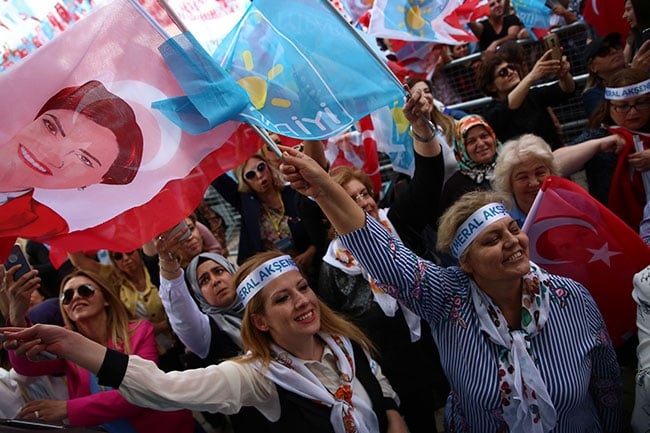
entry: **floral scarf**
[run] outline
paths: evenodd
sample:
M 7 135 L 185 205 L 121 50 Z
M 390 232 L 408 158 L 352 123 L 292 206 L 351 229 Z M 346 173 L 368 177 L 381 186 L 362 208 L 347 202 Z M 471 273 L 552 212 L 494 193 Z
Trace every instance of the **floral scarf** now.
M 473 303 L 478 315 L 481 329 L 491 341 L 501 347 L 498 361 L 499 389 L 504 418 L 509 428 L 510 433 L 546 433 L 553 429 L 557 421 L 557 414 L 542 377 L 538 369 L 536 356 L 531 349 L 531 341 L 543 328 L 548 318 L 550 308 L 548 275 L 531 262 L 531 272 L 524 277 L 523 281 L 521 315 L 521 329 L 510 330 L 500 309 L 492 302 L 491 298 L 472 281 L 471 294 Z
M 335 357 L 340 380 L 340 385 L 335 393 L 331 393 L 307 367 L 304 360 L 297 358 L 276 345 L 272 345 L 272 351 L 273 359 L 268 368 L 263 368 L 258 364 L 256 368 L 266 377 L 274 383 L 283 388 L 298 395 L 321 404 L 331 407 L 330 421 L 335 433 L 374 433 L 379 431 L 379 426 L 377 418 L 370 404 L 357 396 L 354 392 L 353 381 L 356 371 L 355 367 L 353 349 L 350 341 L 346 338 L 319 332 L 319 336 L 329 348 Z
M 460 171 L 465 175 L 472 179 L 477 184 L 481 184 L 485 180 L 492 180 L 498 152 L 501 148 L 501 144 L 498 140 L 490 125 L 481 117 L 477 115 L 470 115 L 462 118 L 456 125 L 456 131 L 453 142 L 453 148 L 455 157 L 458 162 Z M 466 133 L 474 126 L 483 126 L 494 139 L 496 144 L 496 152 L 491 162 L 483 164 L 479 164 L 472 160 L 466 150 L 464 141 Z

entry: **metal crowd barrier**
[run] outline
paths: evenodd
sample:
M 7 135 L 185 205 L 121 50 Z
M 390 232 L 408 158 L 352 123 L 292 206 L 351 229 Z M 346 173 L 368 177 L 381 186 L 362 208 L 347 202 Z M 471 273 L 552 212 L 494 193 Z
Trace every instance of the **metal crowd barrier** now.
M 481 59 L 481 53 L 476 53 L 451 61 L 442 68 L 441 72 L 434 75 L 434 80 L 446 80 L 455 94 L 464 102 L 480 99 L 485 96 L 476 86 L 476 71 Z M 586 67 L 583 57 L 584 50 L 588 36 L 588 29 L 584 23 L 578 22 L 553 30 L 557 34 L 566 56 L 571 65 L 571 72 L 575 77 L 587 73 Z M 529 70 L 545 50 L 542 41 L 519 40 L 516 42 L 523 47 L 526 55 Z

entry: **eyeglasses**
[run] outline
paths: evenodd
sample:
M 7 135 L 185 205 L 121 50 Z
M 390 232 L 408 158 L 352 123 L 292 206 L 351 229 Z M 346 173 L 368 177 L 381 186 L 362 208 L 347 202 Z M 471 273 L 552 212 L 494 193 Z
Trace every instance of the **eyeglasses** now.
M 503 67 L 498 70 L 496 75 L 499 77 L 505 78 L 509 75 L 509 71 L 511 71 L 515 72 L 516 68 L 514 64 L 509 63 Z
M 249 170 L 244 173 L 244 177 L 246 180 L 250 180 L 254 179 L 257 175 L 257 173 L 260 173 L 264 171 L 267 167 L 267 166 L 266 162 L 262 161 L 260 161 L 254 169 Z
M 74 296 L 75 292 L 81 297 L 86 299 L 91 297 L 95 294 L 96 288 L 90 284 L 86 283 L 81 285 L 75 289 L 76 288 L 71 288 L 67 289 L 61 294 L 60 298 L 60 302 L 62 305 L 66 305 L 70 304 Z
M 122 253 L 121 252 L 117 252 L 112 254 L 112 258 L 115 260 L 120 261 L 126 256 L 130 256 L 134 254 L 137 250 L 134 250 L 134 251 Z
M 637 112 L 650 109 L 650 99 L 644 99 L 640 100 L 633 104 L 624 103 L 622 104 L 615 104 L 610 102 L 611 107 L 618 113 L 627 113 L 633 108 L 635 108 Z
M 357 196 L 352 197 L 356 203 L 358 203 L 367 199 L 370 197 L 370 194 L 366 191 L 365 190 L 356 195 Z

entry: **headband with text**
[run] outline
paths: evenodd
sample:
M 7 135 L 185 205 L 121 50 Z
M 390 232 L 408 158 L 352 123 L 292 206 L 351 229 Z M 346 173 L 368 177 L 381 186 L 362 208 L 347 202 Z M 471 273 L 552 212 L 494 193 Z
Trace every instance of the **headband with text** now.
M 477 210 L 467 218 L 463 224 L 457 230 L 453 241 L 450 247 L 454 257 L 459 258 L 479 234 L 491 224 L 505 217 L 510 216 L 503 204 L 494 202 L 485 205 Z
M 299 271 L 299 268 L 288 254 L 268 260 L 252 271 L 237 287 L 237 294 L 241 300 L 244 306 L 265 286 L 279 276 L 289 271 L 294 270 Z
M 650 79 L 626 87 L 614 88 L 606 87 L 605 92 L 605 99 L 610 100 L 620 100 L 642 95 L 650 93 Z

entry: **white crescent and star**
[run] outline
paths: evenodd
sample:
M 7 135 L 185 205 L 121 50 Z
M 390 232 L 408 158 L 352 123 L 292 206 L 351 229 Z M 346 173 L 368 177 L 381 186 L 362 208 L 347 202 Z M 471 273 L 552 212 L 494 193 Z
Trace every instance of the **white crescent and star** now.
M 550 218 L 534 223 L 531 228 L 529 235 L 528 233 L 529 241 L 530 255 L 532 260 L 539 265 L 553 265 L 570 263 L 572 261 L 566 260 L 552 260 L 541 255 L 537 250 L 537 243 L 542 234 L 553 228 L 569 225 L 575 225 L 586 228 L 598 235 L 596 228 L 591 224 L 579 218 L 573 218 L 557 217 L 555 218 Z M 623 252 L 611 251 L 610 252 L 608 242 L 605 242 L 599 249 L 585 248 L 593 254 L 588 263 L 601 261 L 609 267 L 611 266 L 610 257 L 621 254 Z
M 591 259 L 590 259 L 588 263 L 591 263 L 599 260 L 605 263 L 609 267 L 611 267 L 610 258 L 613 256 L 622 254 L 622 252 L 610 251 L 607 241 L 599 249 L 595 249 L 587 248 L 593 255 Z
M 592 8 L 595 14 L 598 15 L 599 15 L 598 6 L 598 0 L 592 0 Z

